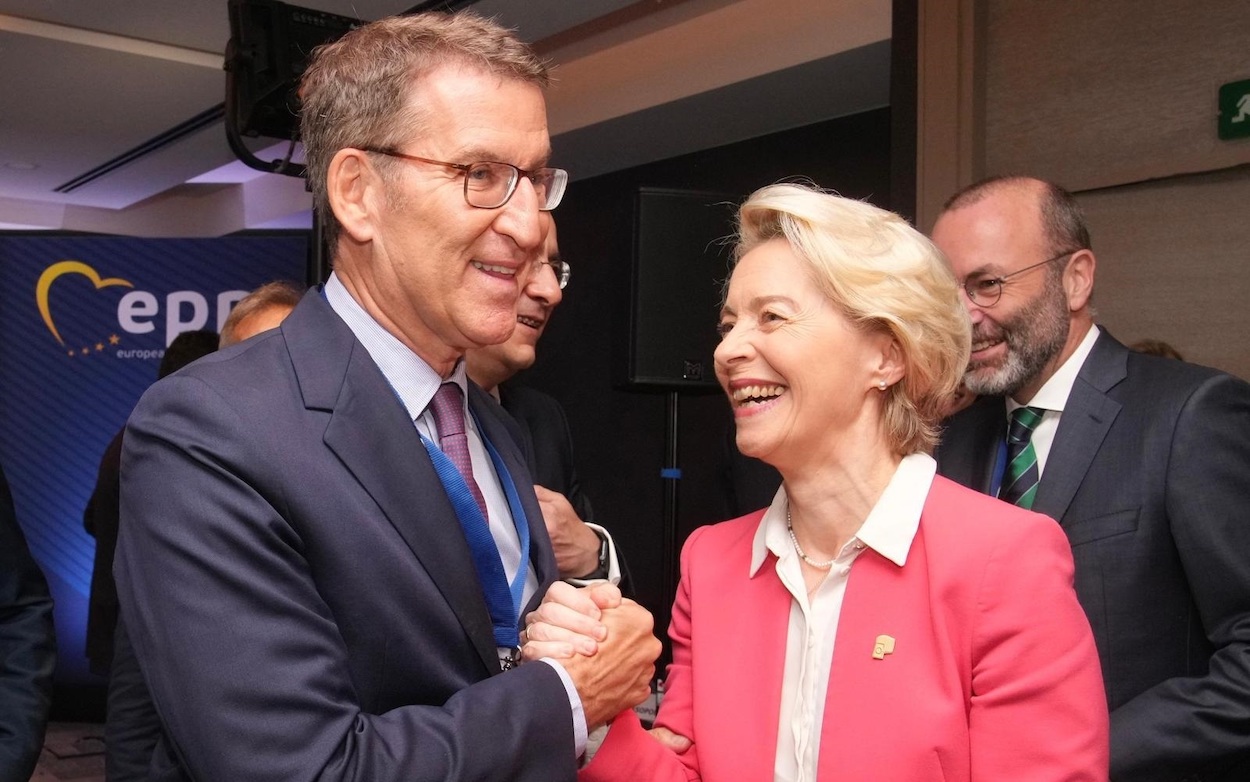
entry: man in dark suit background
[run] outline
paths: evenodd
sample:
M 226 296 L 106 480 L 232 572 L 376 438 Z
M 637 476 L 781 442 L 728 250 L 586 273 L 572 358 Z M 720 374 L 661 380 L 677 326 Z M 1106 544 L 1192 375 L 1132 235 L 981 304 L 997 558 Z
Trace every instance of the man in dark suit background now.
M 549 213 L 544 215 L 546 236 L 539 267 L 525 287 L 518 302 L 517 326 L 509 340 L 467 351 L 466 370 L 471 379 L 499 401 L 505 410 L 520 424 L 533 445 L 535 489 L 552 543 L 561 578 L 574 582 L 607 579 L 629 593 L 631 589 L 623 564 L 609 531 L 594 523 L 591 502 L 582 490 L 573 461 L 571 436 L 566 415 L 558 400 L 538 390 L 506 382 L 535 363 L 537 345 L 553 312 L 561 301 L 572 271 L 560 253 L 555 225 Z
M 586 733 L 645 698 L 659 647 L 647 612 L 601 584 L 594 656 L 514 664 L 521 619 L 558 575 L 515 423 L 464 375 L 463 352 L 507 339 L 516 325 L 518 295 L 536 268 L 542 237 L 539 214 L 558 205 L 568 174 L 551 168 L 544 96 L 546 66 L 508 32 L 472 14 L 423 14 L 389 19 L 358 28 L 314 54 L 301 82 L 302 131 L 315 207 L 325 223 L 335 269 L 325 286 L 308 294 L 279 328 L 211 356 L 149 389 L 130 419 L 123 452 L 122 513 L 116 572 L 122 619 L 163 727 L 150 774 L 160 779 L 499 780 L 572 782 Z
M 0 467 L 0 782 L 26 782 L 32 774 L 43 744 L 51 700 L 52 678 L 56 657 L 52 599 L 42 572 L 31 556 L 16 517 L 13 500 L 4 473 Z
M 977 184 L 951 197 L 932 234 L 964 286 L 973 326 L 973 351 L 965 383 L 982 398 L 950 419 L 937 455 L 940 474 L 999 497 L 1022 495 L 1021 502 L 1060 521 L 1072 545 L 1076 567 L 1075 587 L 1095 633 L 1111 710 L 1111 780 L 1250 780 L 1250 469 L 1250 386 L 1226 373 L 1132 352 L 1095 324 L 1092 297 L 1096 263 L 1083 217 L 1072 195 L 1052 184 L 1029 178 L 997 178 Z M 1036 471 L 1006 468 L 1008 418 L 1022 405 L 1041 417 L 1030 437 L 1021 437 L 1022 468 L 1036 458 Z

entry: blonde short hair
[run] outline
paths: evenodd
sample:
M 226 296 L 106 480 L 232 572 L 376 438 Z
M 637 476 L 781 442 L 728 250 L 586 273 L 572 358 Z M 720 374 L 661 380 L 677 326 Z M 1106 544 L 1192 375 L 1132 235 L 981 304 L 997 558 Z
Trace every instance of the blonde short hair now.
M 938 424 L 947 401 L 959 385 L 969 360 L 971 333 L 970 320 L 960 300 L 960 289 L 938 248 L 897 214 L 806 185 L 787 183 L 757 189 L 740 208 L 735 261 L 759 245 L 781 237 L 798 257 L 807 263 L 813 280 L 826 296 L 852 322 L 862 328 L 890 333 L 898 345 L 904 362 L 904 377 L 886 392 L 884 426 L 892 448 L 901 454 L 931 451 L 938 441 Z
M 366 146 L 394 148 L 419 135 L 427 123 L 419 107 L 409 108 L 408 100 L 413 84 L 423 75 L 444 64 L 457 63 L 495 75 L 547 87 L 550 79 L 546 63 L 508 30 L 472 12 L 428 13 L 386 18 L 352 30 L 334 42 L 315 48 L 301 80 L 301 136 L 305 149 L 309 188 L 331 247 L 340 229 L 328 202 L 327 177 L 330 161 L 341 148 Z

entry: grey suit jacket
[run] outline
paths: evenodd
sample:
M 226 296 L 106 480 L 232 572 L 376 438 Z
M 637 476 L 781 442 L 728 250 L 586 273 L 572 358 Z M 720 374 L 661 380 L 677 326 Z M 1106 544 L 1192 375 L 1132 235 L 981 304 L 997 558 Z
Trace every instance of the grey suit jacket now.
M 1058 519 L 1074 550 L 1076 591 L 1092 625 L 1100 655 L 1112 720 L 1112 780 L 1250 779 L 1250 386 L 1230 375 L 1186 363 L 1133 353 L 1105 332 L 1099 336 L 1069 395 L 1032 509 Z M 998 444 L 1006 435 L 1005 400 L 984 397 L 949 421 L 937 454 L 940 474 L 978 490 L 989 491 Z
M 561 678 L 549 664 L 527 665 L 501 675 L 490 621 L 462 530 L 412 423 L 373 360 L 315 290 L 304 299 L 279 330 L 212 356 L 152 386 L 128 423 L 123 455 L 122 528 L 117 550 L 117 586 L 126 628 L 163 727 L 151 773 L 155 778 L 214 780 L 572 780 L 575 775 L 572 716 Z M 514 478 L 530 526 L 533 564 L 543 593 L 557 573 L 514 423 L 478 388 L 468 402 Z

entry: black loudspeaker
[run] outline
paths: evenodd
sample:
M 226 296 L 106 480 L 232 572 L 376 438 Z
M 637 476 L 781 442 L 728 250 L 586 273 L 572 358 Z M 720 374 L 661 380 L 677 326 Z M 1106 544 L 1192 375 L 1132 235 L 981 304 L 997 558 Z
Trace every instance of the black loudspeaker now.
M 638 389 L 669 390 L 709 390 L 717 388 L 713 362 L 722 286 L 728 277 L 737 198 L 727 194 L 665 189 L 639 188 L 634 206 L 631 297 L 625 386 Z

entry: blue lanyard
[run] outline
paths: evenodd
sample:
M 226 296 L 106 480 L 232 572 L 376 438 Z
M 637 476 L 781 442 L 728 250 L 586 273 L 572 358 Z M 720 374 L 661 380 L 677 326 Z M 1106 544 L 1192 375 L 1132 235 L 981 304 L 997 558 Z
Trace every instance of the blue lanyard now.
M 448 457 L 430 440 L 422 434 L 421 439 L 456 514 L 466 538 L 491 619 L 496 646 L 512 648 L 519 646 L 519 620 L 525 583 L 528 575 L 530 538 L 528 524 L 515 486 L 499 454 L 487 438 L 482 437 L 507 498 L 520 546 L 520 562 L 514 579 L 509 584 L 496 544 L 471 492 L 459 471 Z
M 996 455 L 995 464 L 992 476 L 991 488 L 989 495 L 993 497 L 998 497 L 1001 490 L 1007 464 L 1007 456 L 1008 448 L 1006 440 L 1002 439 L 999 443 Z
M 497 548 L 488 526 L 459 470 L 441 450 L 418 430 L 419 435 L 460 523 L 467 541 L 492 622 L 494 639 L 497 646 L 514 649 L 519 646 L 519 619 L 529 564 L 530 535 L 528 522 L 513 481 L 496 449 L 483 434 L 481 439 L 485 444 L 508 501 L 513 522 L 519 537 L 520 561 L 515 578 L 509 583 Z M 319 295 L 328 303 L 327 287 L 323 283 L 318 286 Z M 388 384 L 402 407 L 405 402 L 387 378 Z

